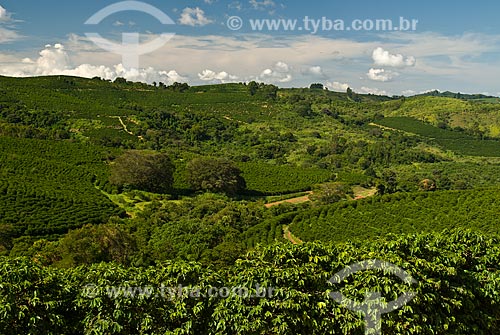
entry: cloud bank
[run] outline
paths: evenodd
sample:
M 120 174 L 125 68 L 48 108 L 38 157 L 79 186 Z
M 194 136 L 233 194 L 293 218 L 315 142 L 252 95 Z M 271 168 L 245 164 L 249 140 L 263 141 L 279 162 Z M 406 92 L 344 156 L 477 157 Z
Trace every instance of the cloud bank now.
M 40 51 L 39 56 L 35 61 L 28 58 L 23 59 L 20 63 L 15 63 L 0 68 L 1 75 L 20 77 L 54 75 L 64 75 L 91 78 L 96 76 L 105 79 L 113 80 L 120 76 L 131 81 L 137 81 L 150 83 L 155 82 L 163 82 L 167 84 L 171 84 L 175 82 L 183 82 L 188 79 L 182 76 L 174 70 L 166 71 L 158 71 L 151 67 L 140 69 L 127 69 L 122 64 L 118 64 L 111 67 L 103 66 L 97 66 L 89 64 L 84 64 L 74 67 L 72 66 L 67 52 L 62 44 L 57 44 L 53 45 L 46 45 L 44 49 Z
M 218 73 L 214 71 L 207 69 L 203 71 L 201 72 L 203 73 L 198 73 L 199 80 L 206 81 L 217 83 L 217 82 L 222 83 L 233 82 L 238 80 L 238 76 L 232 75 L 224 71 L 218 72 Z
M 347 90 L 350 86 L 350 85 L 346 83 L 342 83 L 335 81 L 333 82 L 327 81 L 325 85 L 329 90 L 343 92 L 347 91 Z
M 215 82 L 246 81 L 255 80 L 276 84 L 283 87 L 307 87 L 314 82 L 320 82 L 330 89 L 344 91 L 347 84 L 356 92 L 375 92 L 375 88 L 393 94 L 399 94 L 410 89 L 418 92 L 434 87 L 441 87 L 447 90 L 481 92 L 486 91 L 495 92 L 500 74 L 500 61 L 492 57 L 486 62 L 480 61 L 482 56 L 500 52 L 500 35 L 465 34 L 456 36 L 445 36 L 432 33 L 407 34 L 398 33 L 374 41 L 362 41 L 314 36 L 276 36 L 261 34 L 247 34 L 244 39 L 240 36 L 202 35 L 177 35 L 162 48 L 150 54 L 141 56 L 140 62 L 142 69 L 131 70 L 123 68 L 120 56 L 101 50 L 85 37 L 73 34 L 63 43 L 45 48 L 39 54 L 30 52 L 0 52 L 0 74 L 11 76 L 22 76 L 67 74 L 88 77 L 99 76 L 110 80 L 120 76 L 137 81 L 170 83 L 175 80 L 195 85 Z M 153 40 L 159 36 L 152 34 L 145 41 Z

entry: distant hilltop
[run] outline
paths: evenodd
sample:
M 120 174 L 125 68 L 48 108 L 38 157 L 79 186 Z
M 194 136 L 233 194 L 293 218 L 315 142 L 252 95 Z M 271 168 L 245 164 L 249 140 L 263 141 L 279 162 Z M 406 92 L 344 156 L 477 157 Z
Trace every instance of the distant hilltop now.
M 437 90 L 433 90 L 435 91 L 430 91 L 422 94 L 414 95 L 417 96 L 431 96 L 440 97 L 453 98 L 467 100 L 492 99 L 498 99 L 498 97 L 481 94 L 466 94 L 458 92 L 458 93 L 451 92 L 449 91 L 441 92 Z

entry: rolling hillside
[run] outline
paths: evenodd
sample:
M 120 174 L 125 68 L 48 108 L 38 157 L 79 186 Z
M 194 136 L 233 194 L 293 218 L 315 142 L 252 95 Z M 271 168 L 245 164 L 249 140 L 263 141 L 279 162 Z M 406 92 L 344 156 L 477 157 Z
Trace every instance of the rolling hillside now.
M 360 230 L 372 236 L 388 233 L 427 231 L 437 216 L 417 216 L 413 221 L 422 223 L 408 226 L 408 218 L 396 209 L 386 208 L 386 201 L 412 207 L 417 202 L 402 197 L 400 192 L 417 192 L 416 199 L 467 198 L 475 188 L 492 188 L 500 185 L 500 148 L 492 130 L 500 124 L 498 104 L 474 101 L 475 97 L 457 99 L 448 95 L 394 98 L 333 92 L 317 89 L 279 89 L 271 84 L 230 84 L 193 87 L 183 84 L 170 85 L 133 83 L 119 78 L 114 83 L 103 80 L 56 76 L 33 78 L 0 78 L 0 126 L 2 157 L 0 180 L 2 200 L 0 221 L 5 232 L 4 253 L 12 249 L 21 254 L 36 239 L 45 237 L 55 241 L 72 229 L 79 229 L 89 224 L 105 224 L 109 222 L 131 222 L 133 235 L 149 219 L 141 215 L 164 215 L 179 224 L 180 237 L 184 218 L 171 214 L 176 206 L 197 206 L 199 193 L 190 186 L 188 164 L 195 158 L 221 157 L 235 164 L 246 182 L 246 189 L 234 199 L 207 200 L 213 207 L 197 219 L 203 222 L 212 214 L 244 200 L 243 208 L 267 202 L 269 196 L 276 196 L 278 200 L 302 191 L 316 192 L 311 203 L 294 206 L 284 205 L 251 215 L 248 224 L 239 226 L 230 240 L 234 247 L 243 250 L 259 242 L 268 243 L 281 239 L 282 226 L 290 224 L 291 232 L 306 240 L 312 238 L 342 240 L 352 235 L 342 235 L 340 231 L 353 231 L 352 222 L 367 221 L 361 217 L 346 219 L 346 226 L 330 227 L 327 219 L 317 221 L 315 207 L 351 197 L 343 191 L 361 186 L 378 190 L 379 194 L 399 192 L 376 199 L 371 210 L 371 200 L 334 204 L 343 218 L 358 214 L 374 220 L 388 220 L 374 215 L 378 211 L 407 224 L 402 227 L 392 225 L 375 228 L 375 222 Z M 141 152 L 161 152 L 171 157 L 175 166 L 172 194 L 157 195 L 111 184 L 109 178 L 115 159 L 130 150 Z M 439 228 L 447 228 L 462 216 L 440 220 Z M 214 249 L 224 244 L 224 238 L 208 243 Z M 489 201 L 495 201 L 495 191 L 488 190 Z M 204 252 L 186 254 L 198 260 Z M 484 227 L 493 227 L 493 222 L 487 221 Z M 429 189 L 445 193 L 426 193 Z M 339 196 L 327 193 L 341 191 Z M 323 236 L 319 233 L 322 229 L 328 232 Z
M 19 79 L 0 77 L 0 291 L 0 327 L 18 333 L 60 333 L 159 334 L 169 333 L 190 334 L 289 334 L 362 333 L 362 320 L 326 296 L 332 288 L 327 279 L 347 265 L 370 258 L 386 259 L 410 271 L 419 282 L 412 287 L 419 295 L 400 312 L 383 319 L 383 330 L 392 333 L 429 334 L 471 334 L 487 334 L 499 324 L 498 286 L 500 179 L 499 105 L 490 98 L 458 99 L 449 96 L 389 97 L 303 88 L 285 89 L 258 83 L 199 86 L 132 83 L 120 78 L 114 82 L 61 76 Z M 276 290 L 272 300 L 208 297 L 164 299 L 162 295 L 119 296 L 102 296 L 116 285 L 164 285 L 197 287 L 204 293 L 211 287 L 271 285 Z M 341 290 L 360 302 L 363 290 L 383 289 L 387 301 L 408 290 L 408 286 L 364 271 Z M 284 199 L 299 198 L 298 203 Z

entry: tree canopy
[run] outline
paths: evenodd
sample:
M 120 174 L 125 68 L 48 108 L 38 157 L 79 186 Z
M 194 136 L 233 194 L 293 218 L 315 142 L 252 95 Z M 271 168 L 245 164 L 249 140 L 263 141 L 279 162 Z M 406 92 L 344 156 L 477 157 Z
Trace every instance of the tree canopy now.
M 241 170 L 231 162 L 224 159 L 214 158 L 196 158 L 189 163 L 187 168 L 188 174 L 188 179 L 191 187 L 198 191 L 205 191 L 217 193 L 225 193 L 229 195 L 234 195 L 240 192 L 246 188 L 246 183 L 244 179 L 241 175 Z
M 128 151 L 114 161 L 112 165 L 110 181 L 114 184 L 120 186 L 126 186 L 145 191 L 161 193 L 167 193 L 172 190 L 173 180 L 174 166 L 169 156 L 162 154 L 154 154 L 137 151 Z

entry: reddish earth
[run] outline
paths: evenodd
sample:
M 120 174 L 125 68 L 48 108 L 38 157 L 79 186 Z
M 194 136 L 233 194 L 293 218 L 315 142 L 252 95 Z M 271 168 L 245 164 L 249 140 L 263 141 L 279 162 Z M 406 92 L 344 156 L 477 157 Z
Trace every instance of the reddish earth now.
M 294 198 L 284 200 L 265 204 L 265 207 L 268 208 L 279 205 L 283 203 L 287 203 L 296 204 L 302 203 L 310 201 L 309 196 L 314 192 L 310 191 L 309 190 L 308 195 Z

